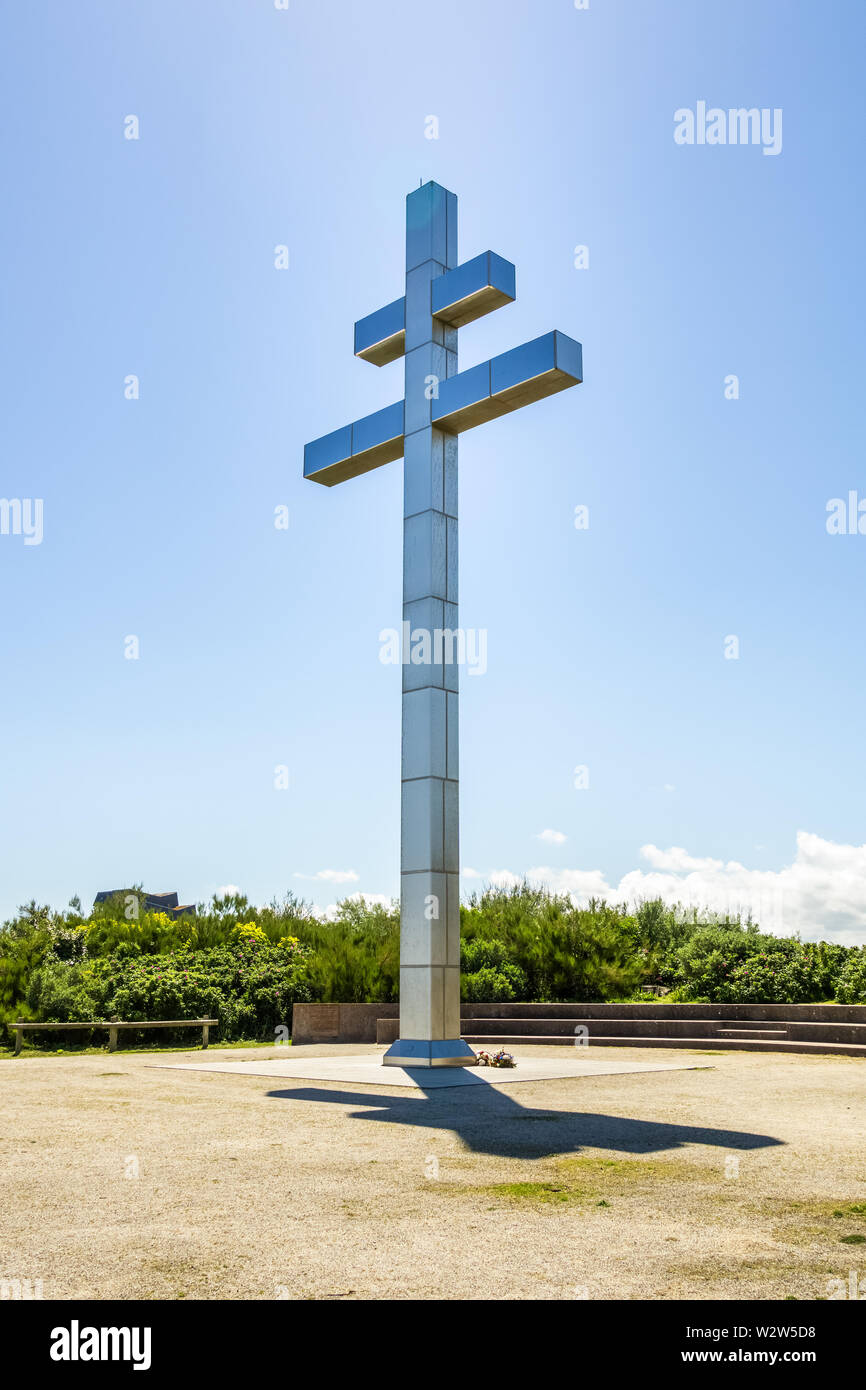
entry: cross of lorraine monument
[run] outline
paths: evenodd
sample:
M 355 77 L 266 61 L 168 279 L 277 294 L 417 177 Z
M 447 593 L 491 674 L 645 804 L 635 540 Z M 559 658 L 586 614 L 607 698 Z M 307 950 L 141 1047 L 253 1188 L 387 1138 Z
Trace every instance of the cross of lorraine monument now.
M 556 330 L 462 372 L 458 372 L 457 329 L 515 298 L 515 266 L 490 251 L 457 265 L 457 196 L 431 180 L 407 196 L 405 295 L 354 324 L 355 355 L 378 366 L 405 357 L 405 399 L 305 445 L 304 477 L 330 487 L 403 456 L 404 464 L 403 620 L 411 632 L 437 632 L 457 629 L 458 434 L 466 430 L 582 381 L 582 345 Z M 383 1057 L 384 1064 L 411 1068 L 474 1065 L 476 1056 L 460 1036 L 460 943 L 458 801 L 458 666 L 453 654 L 458 644 L 440 641 L 431 665 L 402 664 L 400 1036 Z

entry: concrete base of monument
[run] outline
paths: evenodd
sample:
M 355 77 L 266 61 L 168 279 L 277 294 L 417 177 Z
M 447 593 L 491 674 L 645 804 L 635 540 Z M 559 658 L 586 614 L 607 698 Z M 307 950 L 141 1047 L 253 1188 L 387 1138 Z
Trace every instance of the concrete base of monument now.
M 393 1065 L 383 1072 L 381 1053 L 371 1050 L 363 1054 L 344 1053 L 290 1058 L 275 1057 L 253 1061 L 190 1062 L 159 1065 L 164 1069 L 233 1074 L 239 1076 L 266 1078 L 292 1083 L 311 1081 L 327 1082 L 343 1086 L 398 1087 L 426 1091 L 457 1087 L 473 1087 L 479 1097 L 491 1088 L 526 1082 L 574 1080 L 583 1078 L 691 1069 L 697 1062 L 663 1063 L 611 1060 L 608 1049 L 602 1057 L 588 1055 L 587 1048 L 580 1048 L 572 1058 L 540 1058 L 536 1048 L 532 1057 L 518 1056 L 515 1069 L 468 1066 L 441 1067 Z
M 382 1058 L 382 1065 L 405 1068 L 431 1068 L 477 1066 L 477 1055 L 461 1038 L 444 1040 L 429 1040 L 399 1039 L 392 1044 Z

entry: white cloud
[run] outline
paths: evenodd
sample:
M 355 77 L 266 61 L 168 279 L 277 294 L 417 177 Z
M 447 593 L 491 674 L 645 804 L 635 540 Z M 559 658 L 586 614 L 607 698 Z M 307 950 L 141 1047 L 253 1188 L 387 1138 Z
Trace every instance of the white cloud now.
M 541 883 L 552 888 L 557 892 L 570 894 L 577 901 L 584 903 L 591 898 L 612 898 L 612 892 L 601 870 L 557 869 L 542 866 L 530 868 L 524 876 L 532 883 Z
M 323 869 L 312 875 L 295 873 L 294 877 L 302 879 L 339 883 L 358 882 L 360 876 L 353 870 L 344 871 L 333 869 Z
M 217 887 L 215 895 L 217 898 L 234 897 L 240 893 L 240 888 L 236 885 L 230 884 Z
M 738 862 L 693 855 L 679 846 L 664 850 L 650 844 L 639 852 L 650 867 L 630 870 L 616 883 L 609 883 L 601 871 L 536 866 L 528 870 L 525 877 L 584 903 L 591 896 L 632 904 L 655 896 L 672 903 L 745 916 L 749 911 L 762 928 L 776 934 L 800 933 L 804 940 L 830 939 L 850 946 L 866 942 L 866 846 L 841 845 L 805 831 L 799 831 L 794 861 L 778 870 L 753 870 Z
M 662 850 L 651 844 L 641 847 L 640 855 L 647 860 L 653 868 L 681 872 L 689 870 L 719 869 L 723 868 L 723 861 L 707 858 L 696 858 L 689 855 L 685 849 L 678 847 Z
M 369 906 L 380 905 L 387 908 L 391 906 L 392 900 L 389 896 L 380 894 L 356 892 L 347 896 L 346 900 L 355 901 L 363 901 Z M 325 908 L 317 907 L 313 908 L 316 914 L 330 920 L 335 918 L 338 908 L 338 903 L 330 903 Z
M 510 887 L 519 885 L 522 881 L 523 876 L 515 874 L 508 870 L 503 869 L 501 870 L 493 870 L 486 876 L 490 883 L 496 887 Z
M 568 837 L 564 833 L 554 829 L 545 829 L 533 837 L 548 844 L 559 845 L 564 844 Z
M 648 843 L 639 851 L 645 865 L 628 871 L 616 882 L 609 882 L 602 870 L 535 866 L 520 874 L 504 868 L 483 873 L 467 866 L 462 871 L 463 878 L 502 887 L 516 886 L 524 879 L 570 896 L 581 905 L 592 898 L 633 905 L 645 899 L 659 897 L 669 903 L 746 917 L 749 912 L 765 931 L 788 935 L 799 932 L 804 940 L 831 940 L 847 945 L 866 944 L 866 847 L 834 843 L 806 831 L 797 833 L 794 861 L 777 870 L 753 870 L 737 861 L 694 855 L 681 846 L 664 849 Z M 322 871 L 313 877 L 339 882 L 358 879 L 354 871 Z M 354 892 L 351 897 L 389 906 L 390 896 Z M 332 904 L 321 912 L 333 916 L 337 904 Z

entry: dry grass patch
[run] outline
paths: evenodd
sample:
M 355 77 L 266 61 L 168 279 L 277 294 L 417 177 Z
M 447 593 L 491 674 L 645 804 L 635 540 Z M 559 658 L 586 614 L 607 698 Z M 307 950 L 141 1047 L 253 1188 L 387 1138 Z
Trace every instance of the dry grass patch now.
M 766 1199 L 755 1205 L 756 1211 L 776 1223 L 773 1228 L 773 1237 L 788 1244 L 799 1245 L 821 1243 L 843 1244 L 851 1246 L 866 1245 L 866 1203 L 846 1201 L 784 1200 Z
M 552 1176 L 537 1180 L 519 1180 L 484 1184 L 443 1182 L 432 1184 L 430 1189 L 445 1195 L 493 1197 L 505 1202 L 536 1206 L 559 1206 L 581 1204 L 601 1209 L 610 1208 L 615 1198 L 645 1195 L 646 1190 L 659 1188 L 666 1208 L 669 1203 L 672 1183 L 687 1184 L 694 1189 L 698 1183 L 707 1188 L 712 1184 L 711 1195 L 716 1197 L 720 1179 L 719 1169 L 706 1169 L 684 1160 L 668 1159 L 612 1159 L 585 1156 L 553 1160 L 545 1166 Z

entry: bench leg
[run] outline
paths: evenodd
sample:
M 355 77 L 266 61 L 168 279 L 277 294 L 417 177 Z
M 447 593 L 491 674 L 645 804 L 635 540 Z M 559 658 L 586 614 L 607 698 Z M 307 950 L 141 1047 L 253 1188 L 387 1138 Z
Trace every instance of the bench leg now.
M 205 1022 L 202 1029 L 202 1048 L 203 1050 L 207 1048 L 209 1043 L 209 1025 Z
M 18 1027 L 15 1031 L 15 1044 L 14 1055 L 18 1056 L 21 1052 L 23 1036 L 23 1030 Z
M 109 1044 L 108 1049 L 110 1053 L 115 1052 L 117 1047 L 117 1040 L 118 1030 L 116 1026 L 109 1026 Z M 116 1024 L 117 1020 L 116 1017 L 109 1021 L 112 1025 Z

